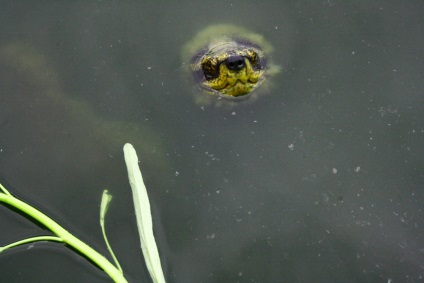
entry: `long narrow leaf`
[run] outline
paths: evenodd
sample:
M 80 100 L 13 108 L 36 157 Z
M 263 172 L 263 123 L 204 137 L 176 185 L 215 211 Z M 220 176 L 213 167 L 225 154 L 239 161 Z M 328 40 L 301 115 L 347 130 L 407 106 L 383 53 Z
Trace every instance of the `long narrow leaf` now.
M 165 281 L 161 266 L 159 254 L 153 233 L 151 210 L 146 188 L 144 184 L 140 169 L 139 170 L 138 159 L 135 149 L 131 144 L 128 143 L 124 145 L 124 155 L 130 183 L 132 190 L 138 229 L 139 230 L 141 246 L 147 268 L 154 283 L 164 283 Z

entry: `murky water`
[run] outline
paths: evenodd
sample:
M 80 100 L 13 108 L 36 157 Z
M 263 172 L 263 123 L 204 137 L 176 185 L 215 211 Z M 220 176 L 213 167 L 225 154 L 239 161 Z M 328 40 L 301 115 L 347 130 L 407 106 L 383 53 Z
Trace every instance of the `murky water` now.
M 10 1 L 3 4 L 0 13 L 0 178 L 11 192 L 37 206 L 102 253 L 107 254 L 97 220 L 102 190 L 107 187 L 114 197 L 106 222 L 109 239 L 130 282 L 148 282 L 148 275 L 141 255 L 122 149 L 125 142 L 131 142 L 138 151 L 153 210 L 156 235 L 168 282 L 339 282 L 421 282 L 424 275 L 423 219 L 424 181 L 424 66 L 423 5 L 420 1 L 396 4 L 379 1 L 351 4 L 335 1 L 281 3 L 277 1 L 261 4 L 238 2 L 196 2 L 113 4 L 109 3 L 30 5 Z M 284 68 L 273 80 L 272 92 L 252 103 L 243 102 L 231 109 L 195 105 L 191 91 L 191 81 L 183 74 L 180 57 L 181 47 L 203 27 L 220 22 L 239 24 L 264 35 L 274 46 L 273 60 Z M 37 243 L 0 254 L 0 281 L 11 282 L 81 282 L 109 282 L 108 277 L 62 245 Z M 46 232 L 4 206 L 0 206 L 0 245 Z

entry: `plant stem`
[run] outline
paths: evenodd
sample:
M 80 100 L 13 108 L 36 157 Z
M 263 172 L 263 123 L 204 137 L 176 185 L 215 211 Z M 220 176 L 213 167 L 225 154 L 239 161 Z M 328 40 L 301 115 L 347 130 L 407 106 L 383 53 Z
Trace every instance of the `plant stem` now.
M 105 242 L 110 254 L 114 261 L 116 266 L 120 271 L 122 274 L 123 272 L 122 268 L 120 265 L 110 245 L 106 235 L 105 226 L 105 217 L 110 203 L 112 199 L 112 195 L 108 194 L 108 190 L 104 190 L 103 192 L 101 204 L 100 215 L 100 224 Z
M 93 262 L 100 268 L 106 272 L 115 282 L 122 283 L 126 283 L 127 281 L 119 270 L 102 255 L 86 244 L 71 234 L 52 219 L 37 209 L 13 196 L 0 184 L 0 188 L 4 193 L 0 193 L 0 202 L 6 203 L 38 221 L 55 234 L 66 244 L 73 248 L 85 256 Z
M 2 252 L 6 250 L 17 246 L 22 245 L 29 243 L 33 243 L 39 241 L 48 241 L 63 242 L 63 240 L 61 238 L 53 236 L 36 236 L 38 237 L 33 237 L 21 240 L 10 244 L 3 247 L 0 247 L 0 252 Z

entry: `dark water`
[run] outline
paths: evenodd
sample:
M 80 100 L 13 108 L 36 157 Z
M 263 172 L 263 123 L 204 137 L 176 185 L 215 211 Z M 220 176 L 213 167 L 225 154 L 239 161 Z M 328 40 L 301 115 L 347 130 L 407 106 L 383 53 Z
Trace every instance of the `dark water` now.
M 122 149 L 125 142 L 131 142 L 139 154 L 153 210 L 156 235 L 168 282 L 420 282 L 424 280 L 424 110 L 424 25 L 422 0 L 391 4 L 385 1 L 360 1 L 355 4 L 340 1 L 277 1 L 260 4 L 232 1 L 118 4 L 101 2 L 68 4 L 52 2 L 44 5 L 3 1 L 0 13 L 0 179 L 11 192 L 40 208 L 93 247 L 107 255 L 97 219 L 102 190 L 107 187 L 114 197 L 106 222 L 109 240 L 130 282 L 150 282 L 141 255 Z M 239 24 L 264 35 L 274 46 L 273 60 L 284 68 L 273 80 L 273 92 L 252 103 L 242 103 L 231 109 L 196 105 L 191 94 L 191 83 L 182 73 L 180 54 L 182 45 L 204 26 L 223 22 Z M 0 282 L 109 282 L 109 278 L 78 255 L 58 244 L 38 243 L 0 254 Z M 47 232 L 4 206 L 0 206 L 0 245 Z

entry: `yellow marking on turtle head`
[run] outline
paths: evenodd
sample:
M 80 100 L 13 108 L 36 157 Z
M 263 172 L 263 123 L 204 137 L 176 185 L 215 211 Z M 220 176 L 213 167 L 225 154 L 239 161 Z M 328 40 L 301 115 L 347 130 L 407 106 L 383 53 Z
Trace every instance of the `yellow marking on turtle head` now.
M 233 69 L 229 68 L 228 63 L 226 65 L 225 61 L 220 63 L 218 67 L 219 68 L 218 77 L 204 81 L 205 85 L 227 96 L 235 97 L 245 95 L 251 92 L 255 87 L 261 77 L 264 73 L 262 69 L 257 70 L 252 67 L 252 64 L 248 58 L 242 57 L 244 61 L 238 70 Z

